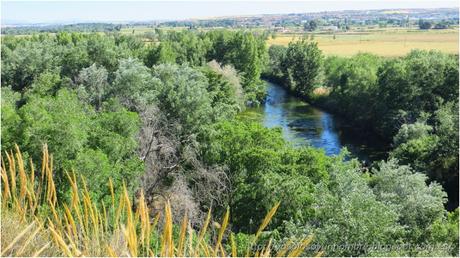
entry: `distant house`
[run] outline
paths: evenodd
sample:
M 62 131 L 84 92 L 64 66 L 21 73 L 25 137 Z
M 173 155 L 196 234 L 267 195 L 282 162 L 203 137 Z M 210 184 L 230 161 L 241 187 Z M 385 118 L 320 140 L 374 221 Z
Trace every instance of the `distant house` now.
M 319 30 L 324 31 L 337 31 L 339 28 L 336 26 L 319 26 Z
M 288 33 L 292 31 L 288 29 L 283 27 L 275 27 L 274 30 L 275 32 L 282 33 Z

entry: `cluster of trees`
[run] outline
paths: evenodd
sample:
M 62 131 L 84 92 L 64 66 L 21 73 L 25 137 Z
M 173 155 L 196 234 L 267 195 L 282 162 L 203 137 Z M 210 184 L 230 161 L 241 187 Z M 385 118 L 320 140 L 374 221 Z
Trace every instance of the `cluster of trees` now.
M 237 49 L 247 50 L 247 44 L 253 43 L 254 38 L 243 34 L 221 32 L 224 37 L 241 39 L 239 43 L 246 44 L 235 48 L 232 57 L 225 60 L 228 65 L 220 65 L 215 62 L 205 63 L 209 51 L 214 50 L 210 45 L 205 52 L 184 51 L 176 54 L 177 59 L 172 62 L 153 59 L 151 52 L 160 51 L 170 42 L 165 41 L 158 46 L 147 46 L 137 38 L 127 36 L 71 33 L 62 32 L 54 36 L 43 34 L 24 38 L 8 37 L 3 38 L 2 58 L 2 151 L 11 150 L 16 142 L 27 155 L 36 160 L 40 160 L 41 145 L 46 143 L 54 157 L 58 180 L 66 178 L 64 171 L 75 169 L 88 179 L 88 185 L 95 198 L 108 198 L 108 194 L 99 190 L 101 184 L 107 183 L 110 176 L 116 185 L 125 181 L 132 190 L 141 183 L 155 188 L 156 183 L 169 184 L 165 178 L 155 176 L 163 173 L 175 175 L 178 170 L 191 170 L 198 166 L 202 174 L 196 177 L 206 177 L 206 166 L 200 163 L 197 157 L 199 149 L 197 143 L 212 122 L 231 117 L 244 108 L 246 93 L 241 85 L 251 85 L 250 71 L 252 67 L 246 59 L 238 63 Z M 65 184 L 60 186 L 61 196 L 65 196 L 68 188 Z M 193 186 L 187 182 L 196 178 L 185 178 L 187 190 Z M 197 45 L 189 45 L 183 40 L 179 44 L 193 48 Z M 249 70 L 236 70 L 233 66 Z M 214 174 L 210 173 L 208 179 L 213 179 Z M 147 175 L 146 170 L 157 178 Z M 195 58 L 195 53 L 204 55 Z M 193 60 L 201 61 L 192 65 Z M 141 175 L 146 178 L 139 181 Z M 220 189 L 215 185 L 211 189 Z M 233 60 L 236 64 L 231 66 Z
M 455 25 L 456 24 L 451 21 L 447 20 L 442 20 L 437 22 L 430 20 L 428 20 L 421 19 L 418 21 L 418 25 L 421 30 L 427 30 L 432 28 L 437 29 L 446 29 L 450 27 L 451 25 Z
M 312 20 L 305 22 L 303 27 L 304 31 L 308 31 L 311 32 L 316 30 L 318 26 L 318 24 L 316 20 Z
M 190 28 L 203 27 L 207 28 L 226 27 L 236 27 L 238 24 L 236 19 L 228 18 L 223 18 L 223 19 L 201 20 L 194 20 L 190 21 L 186 20 L 180 21 L 173 21 L 163 22 L 158 26 L 165 27 L 186 27 Z
M 452 210 L 458 207 L 458 174 L 459 166 L 458 151 L 459 147 L 458 136 L 458 56 L 445 54 L 434 51 L 413 51 L 405 57 L 388 59 L 369 54 L 359 54 L 350 58 L 332 56 L 324 58 L 315 43 L 305 40 L 289 43 L 288 47 L 278 46 L 271 46 L 269 50 L 270 60 L 264 76 L 281 83 L 284 87 L 314 103 L 345 117 L 362 131 L 372 131 L 393 144 L 388 162 L 380 164 L 372 172 L 368 182 L 370 189 L 361 182 L 361 186 L 349 187 L 356 183 L 347 181 L 346 186 L 351 188 L 354 193 L 364 191 L 369 198 L 361 196 L 353 201 L 342 196 L 349 196 L 351 192 L 339 194 L 340 189 L 334 189 L 331 197 L 326 193 L 315 195 L 324 197 L 317 206 L 337 197 L 336 203 L 325 211 L 318 220 L 328 222 L 326 214 L 334 214 L 328 219 L 334 221 L 329 230 L 336 233 L 338 241 L 346 242 L 353 233 L 343 234 L 343 227 L 337 227 L 337 213 L 345 212 L 340 208 L 348 202 L 368 202 L 382 201 L 386 204 L 393 202 L 400 209 L 391 211 L 384 207 L 379 208 L 382 218 L 372 218 L 382 224 L 374 225 L 379 228 L 381 235 L 367 236 L 358 230 L 355 234 L 363 237 L 362 242 L 368 239 L 384 242 L 394 239 L 394 221 L 404 221 L 412 224 L 402 227 L 417 227 L 424 224 L 419 220 L 400 217 L 405 215 L 394 215 L 405 209 L 418 210 L 408 202 L 421 204 L 432 197 L 422 197 L 424 192 L 442 199 L 444 195 L 440 183 L 449 195 L 448 209 Z M 412 238 L 415 244 L 431 238 L 429 233 L 418 230 L 402 234 Z M 402 190 L 405 186 L 425 185 L 425 181 L 432 182 L 428 189 L 412 192 L 413 197 L 395 197 L 402 193 L 409 194 L 409 190 Z M 378 186 L 377 182 L 388 183 L 393 180 L 393 187 L 400 188 L 401 192 L 385 193 L 379 192 L 389 190 L 388 186 Z M 359 208 L 352 205 L 357 216 L 355 227 L 359 228 L 363 217 L 371 218 L 369 214 L 359 214 Z M 303 223 L 291 224 L 288 228 L 299 235 L 312 229 L 299 229 Z M 347 216 L 339 223 L 351 223 L 352 217 Z M 369 203 L 361 203 L 369 213 L 372 209 Z M 429 200 L 421 209 L 428 213 Z M 315 93 L 318 87 L 325 89 L 321 95 Z M 438 202 L 438 212 L 442 210 L 442 202 Z M 352 180 L 353 176 L 349 175 L 342 180 Z M 326 237 L 322 240 L 330 243 L 331 239 Z M 385 225 L 391 225 L 385 234 Z M 353 253 L 340 253 L 340 255 L 353 255 Z M 329 172 L 329 177 L 334 173 L 332 168 Z M 374 227 L 366 224 L 367 229 Z M 412 170 L 421 172 L 413 174 Z M 321 229 L 317 235 L 322 236 Z
M 361 54 L 349 59 L 331 58 L 326 61 L 327 71 L 325 76 L 328 84 L 331 88 L 331 92 L 325 101 L 324 105 L 345 116 L 356 124 L 374 131 L 392 143 L 394 149 L 389 155 L 399 160 L 403 164 L 410 164 L 416 169 L 429 175 L 430 179 L 441 183 L 449 194 L 450 208 L 458 206 L 458 171 L 459 167 L 458 152 L 459 145 L 458 138 L 458 57 L 433 51 L 413 51 L 405 57 L 387 60 L 367 54 Z
M 458 152 L 459 145 L 458 140 L 458 56 L 432 51 L 424 51 L 414 50 L 405 57 L 388 59 L 369 54 L 359 54 L 350 58 L 332 56 L 324 59 L 315 43 L 302 40 L 291 44 L 287 47 L 273 46 L 269 49 L 270 59 L 266 72 L 266 76 L 282 83 L 288 89 L 327 109 L 339 114 L 346 118 L 362 131 L 373 131 L 388 142 L 392 142 L 393 149 L 389 156 L 398 159 L 401 164 L 409 164 L 418 171 L 423 172 L 429 176 L 430 180 L 440 182 L 449 194 L 449 209 L 458 207 L 458 171 L 459 167 Z M 314 89 L 324 85 L 328 95 L 315 96 Z
M 206 160 L 212 164 L 224 164 L 228 167 L 229 187 L 226 202 L 233 212 L 232 218 L 233 226 L 241 235 L 257 231 L 257 222 L 263 219 L 264 214 L 277 200 L 281 200 L 279 211 L 273 219 L 265 236 L 275 238 L 275 246 L 290 240 L 295 241 L 311 234 L 315 236 L 313 249 L 304 255 L 314 255 L 315 247 L 325 250 L 326 254 L 331 256 L 386 255 L 449 255 L 458 252 L 457 242 L 458 237 L 457 222 L 452 219 L 458 213 L 452 212 L 447 216 L 444 206 L 446 194 L 438 183 L 434 182 L 427 185 L 427 176 L 416 172 L 408 166 L 400 165 L 393 159 L 379 164 L 369 173 L 365 173 L 357 160 L 344 161 L 347 153 L 334 157 L 327 157 L 323 151 L 307 147 L 294 148 L 283 139 L 280 130 L 265 128 L 261 125 L 239 121 L 217 123 L 217 131 L 209 139 L 210 146 L 206 150 Z M 390 249 L 380 249 L 383 246 Z
M 318 47 L 316 42 L 304 38 L 300 40 L 291 42 L 289 43 L 288 47 L 274 45 L 269 48 L 269 54 L 270 60 L 264 72 L 263 76 L 271 80 L 273 80 L 281 84 L 291 92 L 303 96 L 309 96 L 315 88 L 319 87 L 321 82 L 321 71 L 324 58 L 321 51 Z
M 265 93 L 265 88 L 264 84 L 260 79 L 260 74 L 268 61 L 268 57 L 265 42 L 265 35 L 256 35 L 240 31 L 236 32 L 231 32 L 224 30 L 214 30 L 206 33 L 178 32 L 159 33 L 159 38 L 160 44 L 148 50 L 146 65 L 148 66 L 159 63 L 187 63 L 193 66 L 202 65 L 209 61 L 214 60 L 225 66 L 230 64 L 241 74 L 241 83 L 245 92 L 247 100 L 253 103 L 257 103 L 264 99 Z
M 36 26 L 20 26 L 2 27 L 1 31 L 3 35 L 21 35 L 39 33 L 45 32 L 48 33 L 70 32 L 116 32 L 121 31 L 122 25 L 118 24 L 106 23 L 77 23 L 75 24 L 60 25 L 58 24 L 54 25 Z
M 161 211 L 165 198 L 169 199 L 177 219 L 186 214 L 196 226 L 210 208 L 218 219 L 229 207 L 236 241 L 250 244 L 265 214 L 280 200 L 281 206 L 260 241 L 265 241 L 270 236 L 280 243 L 287 239 L 299 240 L 310 234 L 315 234 L 315 243 L 329 255 L 449 255 L 458 253 L 458 212 L 447 213 L 444 208 L 446 194 L 437 182 L 426 184 L 426 176 L 392 159 L 381 163 L 370 173 L 365 173 L 357 160 L 345 160 L 346 152 L 336 157 L 327 157 L 323 151 L 308 147 L 296 148 L 284 140 L 279 129 L 268 129 L 259 124 L 246 121 L 237 115 L 248 103 L 260 101 L 264 94 L 264 85 L 259 77 L 263 70 L 282 81 L 293 91 L 309 95 L 318 84 L 324 76 L 324 59 L 314 43 L 303 41 L 290 44 L 287 49 L 272 47 L 269 52 L 272 57 L 266 70 L 268 52 L 262 37 L 248 33 L 217 30 L 204 33 L 182 32 L 159 33 L 160 44 L 146 44 L 137 38 L 128 36 L 72 33 L 44 34 L 28 37 L 6 37 L 2 39 L 2 151 L 10 151 L 16 142 L 26 156 L 40 161 L 41 145 L 46 144 L 52 153 L 59 198 L 70 198 L 65 171 L 73 170 L 85 179 L 92 198 L 109 202 L 111 194 L 101 187 L 111 179 L 116 187 L 126 182 L 134 199 L 139 188 L 143 190 L 152 212 Z M 397 132 L 395 140 L 398 144 L 394 156 L 412 165 L 413 150 L 433 147 L 417 142 L 421 135 L 428 139 L 436 138 L 437 144 L 447 154 L 455 144 L 448 139 L 459 132 L 452 128 L 451 114 L 456 108 L 455 103 L 447 101 L 438 107 L 426 106 L 426 113 L 433 108 L 432 116 L 420 115 L 414 124 L 409 124 Z M 426 245 L 427 248 L 375 249 L 375 244 L 392 245 Z M 418 171 L 427 160 L 428 156 L 418 156 Z M 333 248 L 342 244 L 360 245 L 364 248 Z M 362 83 L 357 71 L 354 79 L 338 81 Z M 456 164 L 451 159 L 441 160 L 442 165 Z M 434 90 L 444 97 L 448 96 L 446 90 Z M 423 69 L 427 65 L 413 61 Z M 424 80 L 433 79 L 431 73 Z M 448 85 L 440 80 L 437 85 Z M 446 65 L 445 74 L 450 74 L 449 70 Z

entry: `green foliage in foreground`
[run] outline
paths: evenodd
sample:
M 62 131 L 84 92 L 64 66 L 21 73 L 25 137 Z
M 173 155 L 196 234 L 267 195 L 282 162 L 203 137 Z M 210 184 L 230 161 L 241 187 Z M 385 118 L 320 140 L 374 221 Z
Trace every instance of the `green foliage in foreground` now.
M 236 122 L 222 122 L 216 126 L 215 133 L 209 139 L 211 146 L 207 147 L 206 155 L 211 163 L 228 165 L 230 183 L 232 187 L 230 191 L 229 205 L 234 211 L 234 226 L 246 232 L 254 232 L 259 221 L 263 218 L 262 214 L 266 211 L 279 199 L 283 200 L 280 207 L 280 211 L 271 224 L 276 228 L 284 220 L 291 218 L 301 221 L 305 221 L 311 216 L 313 211 L 311 205 L 314 198 L 313 188 L 316 183 L 327 181 L 328 173 L 329 158 L 322 152 L 309 148 L 295 149 L 284 141 L 279 131 L 266 129 L 261 125 L 254 123 Z M 249 212 L 249 207 L 258 212 Z
M 310 148 L 294 148 L 283 140 L 278 130 L 265 128 L 258 124 L 238 121 L 220 123 L 209 141 L 211 145 L 207 147 L 207 157 L 210 162 L 227 164 L 232 187 L 228 202 L 232 211 L 243 213 L 233 216 L 234 226 L 242 232 L 252 233 L 255 229 L 254 225 L 262 219 L 257 214 L 262 214 L 269 209 L 271 203 L 281 196 L 283 200 L 279 212 L 273 219 L 270 233 L 282 242 L 289 238 L 295 239 L 311 234 L 315 235 L 315 245 L 320 247 L 329 255 L 419 255 L 423 254 L 440 255 L 451 255 L 458 251 L 452 235 L 441 240 L 436 237 L 449 229 L 439 228 L 438 223 L 446 218 L 444 207 L 447 195 L 437 183 L 426 184 L 427 179 L 425 175 L 415 172 L 410 167 L 398 165 L 396 159 L 381 163 L 371 174 L 364 174 L 356 161 L 343 162 L 345 153 L 340 156 L 332 158 L 317 150 Z M 411 245 L 423 244 L 429 246 L 432 250 L 404 248 L 399 250 L 374 250 L 376 244 L 397 246 L 402 244 Z M 364 246 L 357 249 L 341 249 L 337 247 L 344 244 Z M 258 211 L 257 213 L 245 213 L 250 207 Z M 451 249 L 443 249 L 442 244 L 449 244 Z
M 22 145 L 27 155 L 34 159 L 41 159 L 42 151 L 35 151 L 34 147 L 40 149 L 43 144 L 48 144 L 50 151 L 54 152 L 53 156 L 55 163 L 55 167 L 59 173 L 57 177 L 58 182 L 63 182 L 57 186 L 60 194 L 64 194 L 70 187 L 62 181 L 65 177 L 64 172 L 77 168 L 87 178 L 91 178 L 89 188 L 96 198 L 101 198 L 109 193 L 100 190 L 100 185 L 106 183 L 109 177 L 115 178 L 115 184 L 120 186 L 122 181 L 126 180 L 130 189 L 137 186 L 137 178 L 143 170 L 143 164 L 136 154 L 137 142 L 135 138 L 139 129 L 139 118 L 136 113 L 130 112 L 114 101 L 102 108 L 100 112 L 94 112 L 91 107 L 80 102 L 76 94 L 68 89 L 60 89 L 55 96 L 32 96 L 28 99 L 26 104 L 13 111 L 11 104 L 14 100 L 13 95 L 7 88 L 2 88 L 2 96 L 6 105 L 7 110 L 10 114 L 2 118 L 2 140 L 10 139 L 2 148 L 6 148 L 12 143 L 17 143 Z

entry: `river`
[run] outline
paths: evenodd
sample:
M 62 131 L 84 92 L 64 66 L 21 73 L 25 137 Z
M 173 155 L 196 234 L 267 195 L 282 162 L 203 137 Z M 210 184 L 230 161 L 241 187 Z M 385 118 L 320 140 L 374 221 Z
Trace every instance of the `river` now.
M 330 156 L 339 154 L 342 148 L 346 147 L 352 156 L 364 161 L 369 162 L 385 159 L 387 150 L 382 142 L 378 138 L 370 136 L 362 137 L 351 130 L 351 126 L 342 119 L 322 110 L 312 106 L 296 97 L 292 96 L 283 88 L 275 83 L 267 82 L 267 98 L 266 103 L 258 107 L 250 108 L 245 112 L 246 116 L 256 119 L 268 128 L 280 127 L 284 138 L 296 146 L 312 146 L 316 148 L 324 149 L 325 153 Z

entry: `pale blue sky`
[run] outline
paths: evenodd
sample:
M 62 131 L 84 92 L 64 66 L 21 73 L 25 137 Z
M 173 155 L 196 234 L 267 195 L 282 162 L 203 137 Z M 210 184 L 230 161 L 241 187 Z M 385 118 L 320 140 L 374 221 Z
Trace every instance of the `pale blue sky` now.
M 212 17 L 218 16 L 284 13 L 298 13 L 339 10 L 385 9 L 398 8 L 425 8 L 448 7 L 458 7 L 458 1 L 440 0 L 369 0 L 365 1 L 361 0 L 347 1 L 343 0 L 279 1 L 227 1 L 223 0 L 205 1 L 20 1 L 10 0 L 1 2 L 2 24 L 23 22 L 34 23 L 75 22 L 128 21 L 140 21 L 163 20 Z

